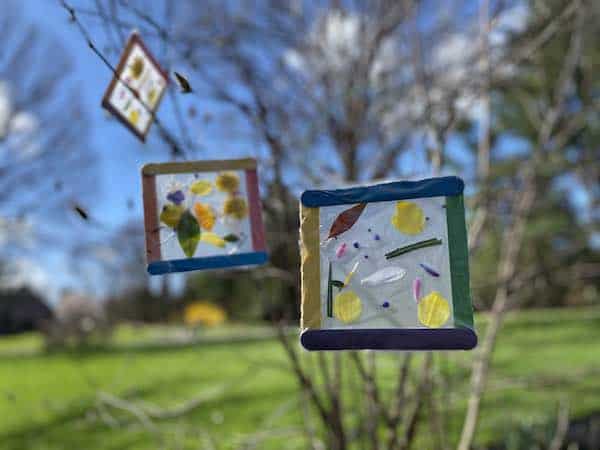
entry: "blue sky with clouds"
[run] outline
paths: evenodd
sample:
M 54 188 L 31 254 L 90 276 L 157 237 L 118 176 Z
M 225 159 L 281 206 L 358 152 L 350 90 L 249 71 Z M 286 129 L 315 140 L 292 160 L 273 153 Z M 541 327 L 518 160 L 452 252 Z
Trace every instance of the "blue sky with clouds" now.
M 68 76 L 68 84 L 77 88 L 90 120 L 91 144 L 97 157 L 97 179 L 93 180 L 96 187 L 94 201 L 88 208 L 91 214 L 112 228 L 129 220 L 141 220 L 143 213 L 141 206 L 141 191 L 139 171 L 145 162 L 165 160 L 168 156 L 156 134 L 151 132 L 146 144 L 142 144 L 124 127 L 114 119 L 110 118 L 100 105 L 102 96 L 111 78 L 111 72 L 89 48 L 75 26 L 69 22 L 67 13 L 59 4 L 59 0 L 25 0 L 20 2 L 26 19 L 58 37 L 70 54 L 73 64 L 73 71 Z M 71 284 L 74 279 L 68 271 L 54 271 L 49 275 L 48 267 L 56 267 L 61 261 L 61 254 L 49 254 L 33 282 L 38 285 L 50 284 L 55 297 L 59 288 Z M 201 136 L 203 148 L 216 150 L 203 152 L 201 156 L 215 157 L 256 156 L 257 149 L 249 151 L 245 148 L 227 147 L 227 154 L 220 154 L 224 141 L 214 140 L 206 129 L 193 130 L 195 139 Z M 201 115 L 211 104 L 194 97 L 190 99 L 182 99 L 183 108 L 193 104 Z M 168 125 L 173 113 L 168 97 L 163 101 L 159 115 Z M 459 158 L 469 158 L 462 150 L 462 143 L 454 138 L 449 144 L 449 151 Z M 414 154 L 408 152 L 403 163 L 407 167 L 416 166 L 417 171 L 424 167 L 423 162 L 411 160 Z M 574 190 L 573 200 L 585 211 L 586 201 L 580 190 Z M 101 41 L 105 34 L 101 28 L 90 24 L 89 31 Z M 516 142 L 508 138 L 505 145 L 507 149 L 513 148 Z M 520 12 L 510 21 L 522 21 L 524 16 Z M 119 54 L 109 54 L 111 61 L 116 64 Z M 254 148 L 255 142 L 246 142 L 247 148 Z M 133 208 L 128 208 L 128 200 L 133 200 Z
M 143 212 L 141 206 L 140 167 L 148 161 L 160 161 L 166 157 L 155 135 L 151 133 L 147 142 L 143 144 L 115 120 L 109 117 L 100 105 L 102 96 L 111 78 L 111 72 L 88 47 L 76 28 L 69 22 L 67 12 L 54 0 L 26 0 L 20 3 L 25 21 L 36 25 L 60 39 L 72 59 L 73 71 L 67 75 L 66 85 L 75 87 L 80 94 L 86 113 L 90 120 L 90 143 L 96 156 L 95 179 L 89 181 L 94 187 L 94 197 L 86 207 L 93 216 L 111 228 L 132 220 L 141 220 Z M 39 289 L 44 289 L 54 300 L 62 287 L 78 287 L 73 274 L 60 251 L 54 252 L 45 252 L 41 258 L 27 262 L 21 261 L 23 277 Z M 77 232 L 87 232 L 74 216 L 69 222 Z M 127 200 L 133 200 L 133 208 L 129 208 Z M 114 64 L 118 59 L 118 55 L 111 55 Z M 55 270 L 60 266 L 65 270 Z M 97 232 L 101 238 L 103 232 Z

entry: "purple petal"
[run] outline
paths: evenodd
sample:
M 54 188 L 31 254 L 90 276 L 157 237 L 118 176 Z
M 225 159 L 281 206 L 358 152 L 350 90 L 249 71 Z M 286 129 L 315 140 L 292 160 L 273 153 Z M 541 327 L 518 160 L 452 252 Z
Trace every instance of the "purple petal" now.
M 427 265 L 422 263 L 420 263 L 420 265 L 426 272 L 432 276 L 437 277 L 441 276 L 440 275 L 438 271 Z
M 177 205 L 181 204 L 184 201 L 185 197 L 184 193 L 180 190 L 168 193 L 166 198 L 170 201 Z

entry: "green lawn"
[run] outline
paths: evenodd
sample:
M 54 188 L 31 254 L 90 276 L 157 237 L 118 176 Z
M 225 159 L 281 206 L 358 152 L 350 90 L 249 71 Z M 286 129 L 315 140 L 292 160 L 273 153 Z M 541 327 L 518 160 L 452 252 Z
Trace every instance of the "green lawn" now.
M 209 332 L 193 345 L 177 345 L 181 332 L 165 327 L 123 327 L 117 332 L 109 349 L 78 353 L 43 353 L 40 336 L 30 335 L 0 339 L 0 449 L 167 449 L 238 448 L 243 444 L 251 448 L 306 448 L 302 435 L 302 410 L 295 381 L 287 369 L 287 361 L 278 343 L 258 327 L 230 327 Z M 502 332 L 495 357 L 493 374 L 484 403 L 479 442 L 501 439 L 508 430 L 520 425 L 548 420 L 553 414 L 559 399 L 568 398 L 574 417 L 600 410 L 600 308 L 592 309 L 530 311 L 509 317 Z M 452 375 L 451 392 L 439 399 L 453 399 L 452 434 L 449 438 L 452 443 L 460 427 L 472 353 L 436 354 L 437 367 L 448 367 Z M 96 407 L 99 398 L 114 400 L 110 395 L 130 399 L 134 404 L 155 405 L 164 410 L 175 408 L 191 397 L 201 396 L 200 405 L 188 414 L 165 420 L 135 419 L 136 411 L 115 413 L 115 408 Z M 378 360 L 383 389 L 389 388 L 395 375 L 398 355 L 386 352 Z M 485 317 L 476 318 L 479 331 L 485 326 Z M 313 356 L 303 352 L 303 358 L 308 359 Z M 243 335 L 253 338 L 244 342 Z

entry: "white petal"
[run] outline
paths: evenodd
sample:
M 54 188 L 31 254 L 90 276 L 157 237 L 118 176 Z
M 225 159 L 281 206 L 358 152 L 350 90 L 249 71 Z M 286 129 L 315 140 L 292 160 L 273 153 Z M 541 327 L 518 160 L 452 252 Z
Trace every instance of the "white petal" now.
M 382 269 L 376 272 L 361 280 L 361 284 L 367 286 L 376 286 L 382 284 L 392 283 L 401 280 L 406 274 L 406 270 L 402 268 L 394 266 L 390 266 Z

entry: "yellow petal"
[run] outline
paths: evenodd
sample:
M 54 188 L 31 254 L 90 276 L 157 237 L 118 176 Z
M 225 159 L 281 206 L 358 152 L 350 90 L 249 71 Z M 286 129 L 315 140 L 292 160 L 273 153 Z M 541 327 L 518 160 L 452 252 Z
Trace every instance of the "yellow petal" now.
M 234 172 L 222 172 L 216 177 L 215 184 L 218 190 L 232 194 L 238 190 L 240 181 L 239 176 Z
M 352 291 L 343 291 L 334 297 L 333 308 L 333 315 L 339 320 L 344 323 L 351 323 L 356 321 L 360 316 L 362 312 L 362 304 L 360 298 Z
M 216 234 L 211 232 L 203 232 L 201 235 L 200 241 L 220 248 L 224 248 L 226 244 L 226 242 L 220 237 Z
M 399 231 L 405 234 L 414 235 L 421 233 L 423 231 L 425 224 L 425 217 L 422 209 L 416 203 L 408 201 L 398 201 L 396 205 L 396 210 L 391 220 L 392 225 Z
M 197 181 L 196 181 L 191 185 L 189 190 L 194 194 L 204 196 L 209 195 L 212 191 L 212 186 L 211 182 L 204 180 L 199 180 Z
M 216 215 L 212 207 L 209 205 L 198 202 L 194 204 L 194 211 L 199 224 L 205 230 L 210 231 L 213 229 L 216 219 Z
M 437 291 L 433 291 L 419 301 L 418 308 L 418 320 L 424 325 L 431 328 L 436 328 L 440 327 L 446 323 L 450 316 L 450 309 L 448 301 Z
M 242 220 L 247 216 L 248 212 L 248 207 L 244 198 L 236 196 L 234 196 L 225 200 L 223 207 L 223 211 L 224 215 L 232 217 L 238 220 Z
M 133 125 L 137 125 L 139 118 L 139 111 L 136 109 L 132 109 L 129 114 L 129 120 Z
M 345 278 L 343 284 L 345 285 L 343 286 L 348 286 L 353 277 L 357 270 L 359 265 L 359 264 L 358 260 L 354 265 L 352 269 Z
M 134 61 L 130 68 L 133 78 L 137 79 L 138 78 L 140 77 L 144 69 L 144 61 L 141 57 L 137 57 Z

